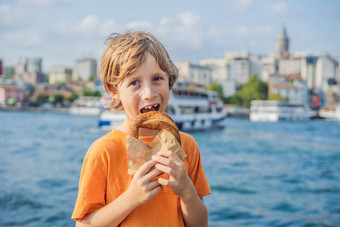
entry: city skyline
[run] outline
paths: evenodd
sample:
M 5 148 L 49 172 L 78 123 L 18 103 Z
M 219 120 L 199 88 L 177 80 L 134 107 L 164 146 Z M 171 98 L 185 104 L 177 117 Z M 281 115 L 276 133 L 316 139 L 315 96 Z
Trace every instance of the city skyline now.
M 101 1 L 94 4 L 90 1 L 21 0 L 13 1 L 4 0 L 0 4 L 0 58 L 5 65 L 17 62 L 21 58 L 42 57 L 44 72 L 48 72 L 52 66 L 65 66 L 72 67 L 78 59 L 89 57 L 99 61 L 104 47 L 105 38 L 112 33 L 121 33 L 129 29 L 150 31 L 163 43 L 174 61 L 190 61 L 195 63 L 203 59 L 224 56 L 226 51 L 247 50 L 254 54 L 273 54 L 275 49 L 275 41 L 280 32 L 282 25 L 285 25 L 290 41 L 290 52 L 325 52 L 336 58 L 340 58 L 340 32 L 337 24 L 340 18 L 340 1 L 265 1 L 257 2 L 250 0 L 210 1 L 206 3 L 187 1 L 158 2 L 153 0 L 145 1 Z

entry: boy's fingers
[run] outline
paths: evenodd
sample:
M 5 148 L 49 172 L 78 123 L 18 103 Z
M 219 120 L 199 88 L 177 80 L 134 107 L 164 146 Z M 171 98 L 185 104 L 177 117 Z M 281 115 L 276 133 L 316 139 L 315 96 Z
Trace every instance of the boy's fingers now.
M 165 186 L 169 186 L 170 185 L 170 181 L 166 179 L 160 178 L 159 177 L 158 182 L 159 184 Z
M 150 171 L 145 175 L 145 179 L 148 181 L 150 181 L 154 178 L 162 173 L 163 172 L 157 169 L 152 167 Z
M 155 162 L 160 163 L 164 165 L 169 166 L 172 164 L 170 159 L 167 157 L 157 155 L 153 155 L 155 156 L 152 156 L 152 160 L 157 161 Z
M 155 165 L 155 161 L 151 160 L 146 162 L 138 169 L 138 170 L 135 175 L 136 176 L 140 177 L 145 175 L 150 169 L 152 167 Z
M 157 180 L 150 182 L 148 185 L 148 189 L 151 191 L 158 187 L 159 186 L 161 186 L 159 182 Z
M 155 168 L 163 172 L 168 174 L 168 175 L 176 178 L 176 177 L 174 169 L 171 168 L 171 167 L 160 164 L 157 164 L 156 163 Z
M 169 159 L 177 164 L 180 164 L 182 162 L 180 158 L 174 153 L 171 151 L 167 150 L 164 150 L 160 151 L 156 154 L 159 156 L 163 156 L 169 158 Z M 165 162 L 164 164 L 166 164 Z
M 162 150 L 156 153 L 158 154 L 156 155 L 168 157 L 172 154 L 170 153 L 174 153 L 172 151 L 168 150 Z
M 162 189 L 162 186 L 158 184 L 160 186 L 155 187 L 152 191 L 151 189 L 151 193 L 150 191 L 152 197 L 159 193 Z

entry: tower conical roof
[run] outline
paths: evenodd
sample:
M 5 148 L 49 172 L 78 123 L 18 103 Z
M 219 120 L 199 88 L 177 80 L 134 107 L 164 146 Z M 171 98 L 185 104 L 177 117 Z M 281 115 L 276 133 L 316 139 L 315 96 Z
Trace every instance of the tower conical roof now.
M 285 38 L 289 38 L 288 37 L 285 26 L 283 25 L 282 24 L 281 32 L 279 37 Z

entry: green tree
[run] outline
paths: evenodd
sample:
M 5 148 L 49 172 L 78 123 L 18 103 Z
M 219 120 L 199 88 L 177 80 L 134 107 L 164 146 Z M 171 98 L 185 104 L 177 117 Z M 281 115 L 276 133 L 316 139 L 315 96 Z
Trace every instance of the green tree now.
M 267 99 L 268 87 L 267 83 L 263 82 L 262 80 L 258 79 L 257 75 L 252 75 L 254 76 L 251 76 L 247 83 L 245 83 L 243 87 L 231 98 L 231 101 L 236 102 L 232 104 L 240 105 L 246 107 L 250 108 L 250 101 L 253 100 L 265 100 Z
M 83 95 L 86 96 L 102 97 L 101 96 L 101 92 L 93 90 L 87 89 L 83 91 Z
M 227 103 L 229 102 L 229 98 L 225 97 L 224 94 L 223 88 L 221 84 L 219 82 L 215 82 L 210 84 L 206 87 L 206 90 L 213 91 L 217 92 L 217 98 L 221 99 L 224 102 L 222 103 Z
M 47 102 L 49 98 L 49 97 L 48 95 L 43 93 L 39 93 L 36 98 L 36 100 L 38 103 L 40 105 Z
M 276 93 L 272 94 L 268 97 L 268 100 L 272 100 L 283 101 L 288 101 L 288 97 L 283 97 L 279 94 Z
M 75 100 L 79 97 L 77 93 L 76 92 L 72 92 L 70 96 L 67 97 L 67 101 L 71 103 L 75 102 L 73 101 Z
M 88 81 L 94 81 L 95 80 L 95 76 L 94 75 L 90 75 L 88 79 Z
M 213 91 L 217 92 L 219 98 L 223 98 L 224 97 L 223 92 L 223 88 L 221 84 L 217 82 L 209 84 L 206 88 L 206 90 Z
M 236 94 L 228 98 L 227 103 L 233 104 L 238 106 L 242 106 L 243 105 L 243 101 L 242 97 L 238 94 Z
M 62 104 L 64 100 L 64 96 L 63 95 L 59 93 L 55 93 L 54 95 L 53 93 L 53 103 L 55 104 L 59 103 Z

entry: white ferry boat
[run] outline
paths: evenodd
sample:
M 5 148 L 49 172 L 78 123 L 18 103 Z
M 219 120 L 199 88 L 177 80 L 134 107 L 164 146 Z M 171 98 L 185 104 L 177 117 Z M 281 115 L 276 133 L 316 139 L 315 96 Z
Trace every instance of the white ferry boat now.
M 208 130 L 206 129 L 222 128 L 221 122 L 227 115 L 223 108 L 223 104 L 222 101 L 216 98 L 216 92 L 208 91 L 191 86 L 183 85 L 177 83 L 170 94 L 168 106 L 165 111 L 175 122 L 180 130 L 185 131 Z M 111 130 L 119 125 L 125 118 L 124 112 L 118 112 L 111 110 L 105 110 L 100 115 L 99 126 L 105 130 Z
M 94 97 L 82 96 L 75 100 L 71 107 L 69 109 L 69 113 L 71 114 L 78 115 L 97 116 L 98 116 L 101 110 L 101 106 L 100 97 Z
M 251 100 L 250 115 L 250 120 L 254 122 L 258 122 L 260 121 L 265 122 L 288 121 L 300 121 L 309 120 L 317 114 L 309 108 L 305 107 L 302 105 L 294 105 L 287 102 L 278 101 L 264 100 Z
M 319 114 L 320 117 L 331 120 L 335 120 L 340 121 L 340 106 L 336 106 L 338 107 L 328 108 L 326 108 L 320 109 Z

